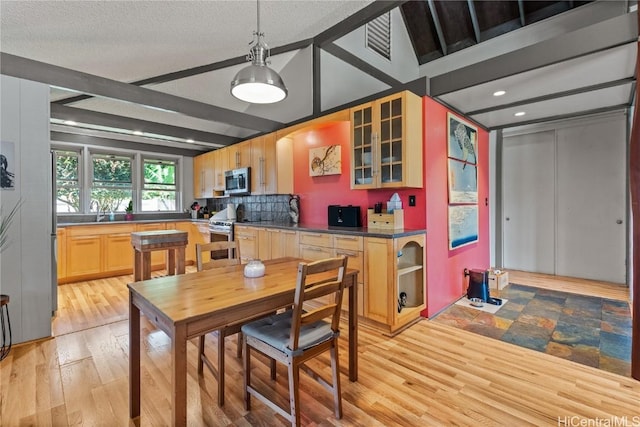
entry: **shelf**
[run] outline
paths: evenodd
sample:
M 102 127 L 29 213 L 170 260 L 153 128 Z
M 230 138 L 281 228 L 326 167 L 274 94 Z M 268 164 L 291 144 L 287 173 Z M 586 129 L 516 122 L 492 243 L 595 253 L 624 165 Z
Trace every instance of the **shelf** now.
M 399 265 L 398 268 L 398 276 L 401 276 L 409 273 L 412 272 L 423 269 L 423 265 L 411 265 L 403 266 Z

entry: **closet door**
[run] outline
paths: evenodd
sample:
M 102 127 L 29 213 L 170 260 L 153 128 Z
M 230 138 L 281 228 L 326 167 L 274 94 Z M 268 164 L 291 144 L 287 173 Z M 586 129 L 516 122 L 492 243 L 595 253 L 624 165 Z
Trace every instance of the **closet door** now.
M 621 115 L 557 130 L 557 195 L 556 274 L 624 284 L 626 280 L 625 262 L 626 254 L 626 144 L 625 117 Z
M 503 235 L 503 268 L 554 274 L 554 246 L 555 200 L 554 196 L 555 178 L 555 135 L 553 131 L 548 131 L 507 137 L 503 141 L 503 215 L 502 219 Z

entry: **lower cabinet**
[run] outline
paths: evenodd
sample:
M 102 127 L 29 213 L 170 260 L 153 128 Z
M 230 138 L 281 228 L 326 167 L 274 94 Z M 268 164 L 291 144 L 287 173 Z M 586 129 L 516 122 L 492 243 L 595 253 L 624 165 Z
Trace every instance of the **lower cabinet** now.
M 266 260 L 284 257 L 299 257 L 299 245 L 298 232 L 289 230 L 262 228 L 258 228 L 258 258 L 262 260 Z
M 58 281 L 65 281 L 67 274 L 66 270 L 67 264 L 66 255 L 67 251 L 66 242 L 66 228 L 57 228 L 57 267 L 57 277 Z
M 420 319 L 420 312 L 426 308 L 425 281 L 426 274 L 425 269 L 425 234 L 390 239 L 369 237 L 365 238 L 365 267 L 367 282 L 364 316 L 386 333 L 393 334 L 399 332 L 405 327 Z
M 127 233 L 115 233 L 104 236 L 104 242 L 106 246 L 105 253 L 105 260 L 104 271 L 109 272 L 127 271 L 132 268 L 133 263 L 134 251 L 131 242 L 131 232 Z
M 186 222 L 178 222 L 170 224 L 168 222 L 167 226 L 172 225 L 174 226 L 176 230 L 188 232 L 188 244 L 185 253 L 185 263 L 191 265 L 196 265 L 196 244 L 210 243 L 210 234 L 208 226 L 208 223 L 197 223 L 185 221 Z M 206 251 L 203 255 L 203 262 L 208 262 L 209 260 Z
M 255 227 L 234 225 L 234 238 L 238 243 L 241 260 L 242 263 L 246 263 L 253 259 L 259 259 L 258 234 L 258 229 Z
M 74 235 L 71 232 L 67 239 L 67 278 L 78 276 L 86 276 L 102 273 L 102 235 Z

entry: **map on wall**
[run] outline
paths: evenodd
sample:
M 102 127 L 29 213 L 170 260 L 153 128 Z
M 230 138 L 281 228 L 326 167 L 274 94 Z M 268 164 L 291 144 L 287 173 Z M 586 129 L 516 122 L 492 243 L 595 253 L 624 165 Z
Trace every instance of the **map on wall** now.
M 471 166 L 463 162 L 453 159 L 448 159 L 448 165 L 449 199 L 449 203 L 477 203 L 478 199 L 477 186 L 477 169 L 475 165 Z
M 455 249 L 478 241 L 478 209 L 477 205 L 449 205 L 449 249 Z
M 341 174 L 341 145 L 330 145 L 332 146 L 327 146 L 309 149 L 309 176 L 320 176 Z

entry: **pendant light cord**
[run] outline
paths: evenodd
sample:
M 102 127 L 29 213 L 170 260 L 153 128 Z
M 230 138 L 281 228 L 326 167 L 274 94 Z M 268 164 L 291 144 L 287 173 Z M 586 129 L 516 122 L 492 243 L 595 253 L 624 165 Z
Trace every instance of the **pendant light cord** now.
M 259 0 L 256 0 L 257 4 L 257 34 L 260 35 L 260 11 Z

